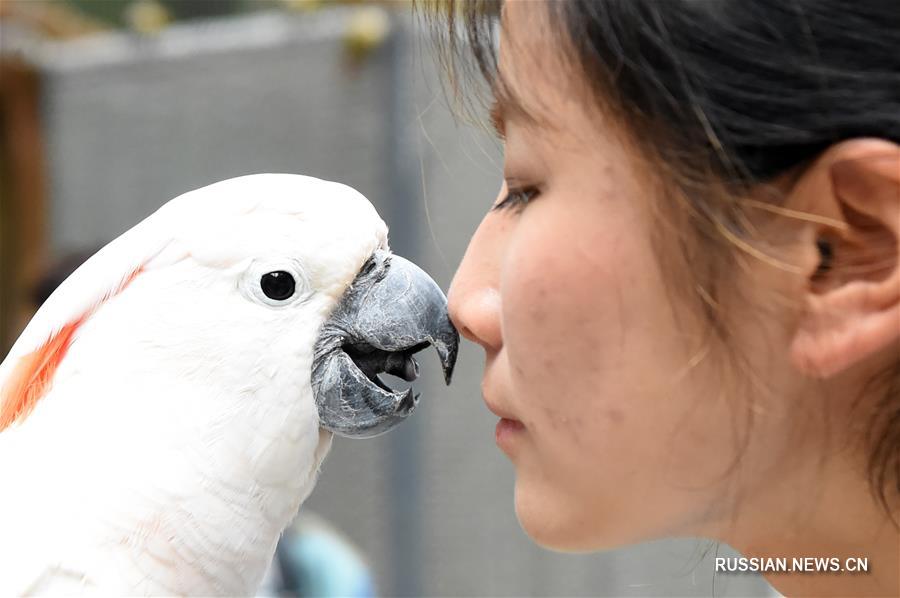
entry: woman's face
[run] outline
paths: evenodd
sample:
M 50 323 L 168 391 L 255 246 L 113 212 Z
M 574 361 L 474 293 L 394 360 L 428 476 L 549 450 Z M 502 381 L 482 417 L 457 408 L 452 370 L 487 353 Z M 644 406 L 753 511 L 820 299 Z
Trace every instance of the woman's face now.
M 719 514 L 711 506 L 721 504 L 729 469 L 735 457 L 735 405 L 718 395 L 719 380 L 703 355 L 699 325 L 669 304 L 672 297 L 652 245 L 661 225 L 649 212 L 655 194 L 634 157 L 598 115 L 585 113 L 573 87 L 561 80 L 542 44 L 540 15 L 529 14 L 529 3 L 507 3 L 501 47 L 501 71 L 518 97 L 540 117 L 539 124 L 530 123 L 514 110 L 501 115 L 505 136 L 504 180 L 498 202 L 512 189 L 538 189 L 526 206 L 489 210 L 472 240 L 450 290 L 450 313 L 463 334 L 487 352 L 482 392 L 490 411 L 507 420 L 497 427 L 497 442 L 516 468 L 515 504 L 520 523 L 537 542 L 558 549 L 587 550 L 696 531 Z

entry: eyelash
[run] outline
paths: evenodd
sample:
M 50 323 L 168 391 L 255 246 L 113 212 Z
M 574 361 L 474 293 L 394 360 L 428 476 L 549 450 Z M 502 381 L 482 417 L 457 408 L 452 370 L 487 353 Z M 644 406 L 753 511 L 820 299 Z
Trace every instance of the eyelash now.
M 538 187 L 528 186 L 517 188 L 509 188 L 506 196 L 491 208 L 493 211 L 497 211 L 514 208 L 519 210 L 523 209 L 527 204 L 535 199 L 539 194 Z

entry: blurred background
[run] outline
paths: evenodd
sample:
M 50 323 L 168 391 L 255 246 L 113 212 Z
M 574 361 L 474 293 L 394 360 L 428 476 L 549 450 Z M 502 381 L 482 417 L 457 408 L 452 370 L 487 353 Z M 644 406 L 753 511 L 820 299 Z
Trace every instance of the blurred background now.
M 455 120 L 443 94 L 427 29 L 406 2 L 334 2 L 299 0 L 0 0 L 0 357 L 5 355 L 57 273 L 64 272 L 176 195 L 221 179 L 257 172 L 302 173 L 349 184 L 370 198 L 390 227 L 392 249 L 423 266 L 446 289 L 473 231 L 495 196 L 501 176 L 500 145 L 482 130 Z M 700 540 L 663 541 L 596 555 L 560 555 L 535 547 L 518 527 L 513 510 L 513 469 L 492 441 L 494 420 L 479 398 L 481 352 L 468 344 L 462 350 L 453 388 L 443 388 L 436 358 L 423 360 L 422 401 L 414 417 L 391 434 L 367 441 L 336 440 L 317 487 L 304 507 L 299 534 L 326 529 L 339 546 L 353 546 L 329 561 L 326 548 L 296 552 L 312 568 L 339 577 L 360 574 L 353 558 L 368 572 L 374 594 L 390 596 L 765 596 L 771 592 L 758 575 L 713 574 L 713 557 L 735 555 L 729 547 Z M 296 592 L 329 596 L 351 591 L 339 583 Z

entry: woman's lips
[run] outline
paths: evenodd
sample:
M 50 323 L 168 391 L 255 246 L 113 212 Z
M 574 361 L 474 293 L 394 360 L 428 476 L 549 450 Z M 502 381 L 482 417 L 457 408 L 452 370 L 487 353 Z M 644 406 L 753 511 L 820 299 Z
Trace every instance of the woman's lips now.
M 489 410 L 500 419 L 495 428 L 495 441 L 499 448 L 510 455 L 510 450 L 517 437 L 521 436 L 525 431 L 525 427 L 523 423 L 513 417 L 511 413 L 502 406 L 497 404 L 492 395 L 488 390 L 486 380 L 482 381 L 482 396 L 485 403 Z
M 495 441 L 499 448 L 508 453 L 512 445 L 521 434 L 526 430 L 521 421 L 505 418 L 501 418 L 497 424 L 495 430 Z

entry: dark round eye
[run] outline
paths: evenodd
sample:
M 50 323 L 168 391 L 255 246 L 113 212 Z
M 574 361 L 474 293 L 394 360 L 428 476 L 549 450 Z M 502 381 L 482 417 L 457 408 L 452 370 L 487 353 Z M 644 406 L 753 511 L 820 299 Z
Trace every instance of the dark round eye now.
M 271 299 L 281 301 L 288 299 L 294 294 L 296 285 L 293 277 L 290 273 L 283 271 L 277 271 L 264 274 L 261 278 L 260 285 L 264 294 Z

